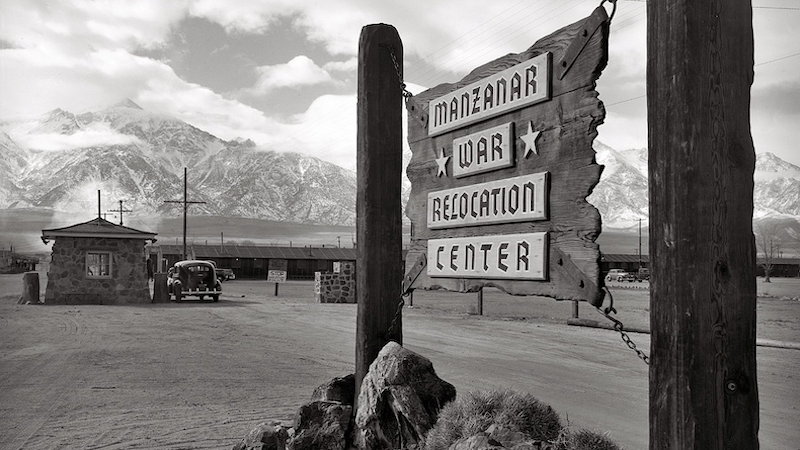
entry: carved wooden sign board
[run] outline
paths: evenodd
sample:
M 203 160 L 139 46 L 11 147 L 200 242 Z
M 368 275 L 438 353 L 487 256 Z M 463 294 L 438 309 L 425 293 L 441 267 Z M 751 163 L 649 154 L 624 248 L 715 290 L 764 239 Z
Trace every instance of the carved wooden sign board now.
M 408 102 L 409 120 L 408 140 L 413 154 L 406 173 L 412 185 L 406 212 L 412 223 L 412 242 L 405 262 L 408 274 L 422 257 L 427 259 L 426 269 L 414 280 L 412 287 L 469 292 L 491 285 L 515 295 L 537 295 L 569 300 L 584 300 L 599 306 L 603 299 L 599 248 L 595 241 L 601 230 L 600 212 L 585 200 L 599 180 L 603 168 L 596 163 L 592 143 L 606 114 L 594 86 L 607 60 L 608 18 L 604 9 L 599 7 L 587 18 L 541 39 L 523 53 L 504 56 L 476 69 L 456 84 L 442 84 L 412 97 Z

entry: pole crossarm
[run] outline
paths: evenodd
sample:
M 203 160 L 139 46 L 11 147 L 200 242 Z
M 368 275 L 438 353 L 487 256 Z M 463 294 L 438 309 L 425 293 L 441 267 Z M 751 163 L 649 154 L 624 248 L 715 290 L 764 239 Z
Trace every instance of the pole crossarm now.
M 179 203 L 183 204 L 183 259 L 186 260 L 187 258 L 186 244 L 187 230 L 187 215 L 188 205 L 193 204 L 204 204 L 207 202 L 201 201 L 188 201 L 188 170 L 185 166 L 184 171 L 184 196 L 183 200 L 164 200 L 164 203 Z
M 132 209 L 124 209 L 122 204 L 126 201 L 124 200 L 119 200 L 119 208 L 115 210 L 109 210 L 106 212 L 119 213 L 120 217 L 120 225 L 123 225 L 123 213 L 127 213 L 132 212 Z

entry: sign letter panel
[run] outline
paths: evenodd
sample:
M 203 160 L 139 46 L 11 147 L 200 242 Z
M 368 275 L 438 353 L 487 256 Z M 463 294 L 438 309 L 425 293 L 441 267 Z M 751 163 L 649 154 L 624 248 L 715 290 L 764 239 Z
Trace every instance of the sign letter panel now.
M 432 239 L 428 241 L 428 275 L 432 277 L 445 277 L 499 279 L 547 280 L 548 232 L 518 234 L 479 236 L 454 238 Z
M 436 229 L 477 225 L 505 223 L 524 221 L 546 220 L 548 208 L 548 172 L 538 173 L 439 191 L 429 192 L 427 202 L 427 224 L 429 229 Z
M 453 170 L 454 176 L 458 178 L 503 168 L 514 166 L 513 143 L 513 121 L 505 124 L 465 136 L 453 140 L 453 153 L 454 161 Z
M 540 55 L 430 101 L 429 108 L 430 120 L 428 134 L 433 137 L 446 131 L 462 127 L 468 124 L 550 99 L 551 93 L 551 52 L 545 52 Z

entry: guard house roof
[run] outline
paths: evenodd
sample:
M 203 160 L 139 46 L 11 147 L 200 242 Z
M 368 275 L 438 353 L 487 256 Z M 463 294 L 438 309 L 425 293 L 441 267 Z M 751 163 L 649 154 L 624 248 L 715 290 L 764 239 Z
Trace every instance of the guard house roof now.
M 136 239 L 149 240 L 152 242 L 156 241 L 156 233 L 147 232 L 115 224 L 99 217 L 89 221 L 66 227 L 53 229 L 42 230 L 42 241 L 46 244 L 49 240 L 61 237 L 86 238 Z

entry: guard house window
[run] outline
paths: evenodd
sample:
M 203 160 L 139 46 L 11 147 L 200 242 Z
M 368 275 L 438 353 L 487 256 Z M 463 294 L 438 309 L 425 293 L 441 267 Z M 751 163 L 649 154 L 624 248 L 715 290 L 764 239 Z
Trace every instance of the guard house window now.
M 86 274 L 87 278 L 111 278 L 111 252 L 87 252 L 86 257 Z

